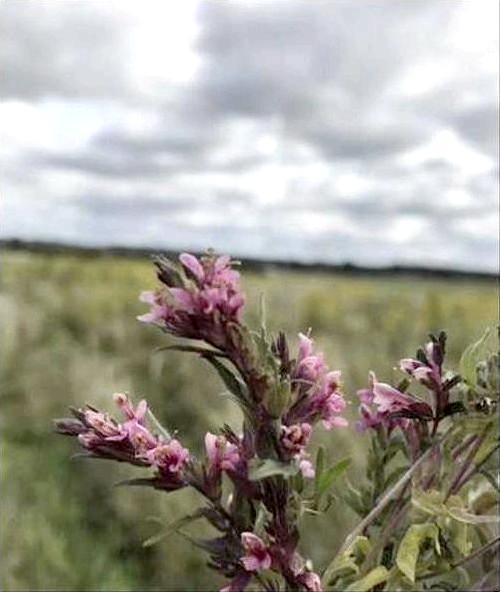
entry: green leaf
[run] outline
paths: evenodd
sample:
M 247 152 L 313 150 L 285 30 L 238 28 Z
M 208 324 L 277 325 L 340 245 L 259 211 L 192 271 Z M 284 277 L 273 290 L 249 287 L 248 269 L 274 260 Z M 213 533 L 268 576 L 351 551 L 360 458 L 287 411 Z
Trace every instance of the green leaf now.
M 476 382 L 476 366 L 485 356 L 488 350 L 488 341 L 491 334 L 491 329 L 487 328 L 479 340 L 467 347 L 462 354 L 459 364 L 459 372 L 469 384 L 474 385 Z
M 439 540 L 438 541 L 439 531 L 435 524 L 428 523 L 426 524 L 415 524 L 410 526 L 406 532 L 399 546 L 396 557 L 396 563 L 401 572 L 413 582 L 415 582 L 415 573 L 420 551 L 420 545 L 427 539 L 433 539 L 438 553 L 440 553 Z
M 446 508 L 442 501 L 443 495 L 439 492 L 435 490 L 431 490 L 424 492 L 421 490 L 414 489 L 412 493 L 412 497 L 411 501 L 413 506 L 414 506 L 419 510 L 427 514 L 434 516 L 441 516 L 446 514 L 447 512 Z
M 341 574 L 346 574 L 357 575 L 359 571 L 358 563 L 359 565 L 369 553 L 371 549 L 371 544 L 368 538 L 360 535 L 356 537 L 341 555 L 335 557 L 323 574 L 323 581 L 326 588 L 333 579 Z
M 292 476 L 297 474 L 299 470 L 298 465 L 291 463 L 284 463 L 280 461 L 272 459 L 267 459 L 265 460 L 257 460 L 257 462 L 250 463 L 249 474 L 249 479 L 252 481 L 258 481 L 272 476 L 279 475 L 286 477 Z
M 227 354 L 221 351 L 201 346 L 188 345 L 180 344 L 173 344 L 175 345 L 163 346 L 155 349 L 155 352 L 168 351 L 174 351 L 196 353 L 202 355 L 209 355 L 219 357 L 227 358 Z
M 149 407 L 148 408 L 148 418 L 150 421 L 154 426 L 159 435 L 163 436 L 167 441 L 171 439 L 171 436 L 167 430 L 162 425 L 153 413 Z
M 204 354 L 203 358 L 207 360 L 216 370 L 223 381 L 227 389 L 240 400 L 247 401 L 247 391 L 246 387 L 242 381 L 230 370 L 215 357 L 210 354 Z
M 318 495 L 321 496 L 333 485 L 334 481 L 344 473 L 350 465 L 351 461 L 351 457 L 346 457 L 338 462 L 334 465 L 328 469 L 323 470 L 316 484 L 316 487 Z
M 492 514 L 488 515 L 482 514 L 475 514 L 468 512 L 462 508 L 458 507 L 449 507 L 448 510 L 449 515 L 456 520 L 468 524 L 475 524 L 496 523 L 500 523 L 500 515 Z
M 182 527 L 203 517 L 204 515 L 204 509 L 200 509 L 194 513 L 189 515 L 184 516 L 168 525 L 162 530 L 158 533 L 150 537 L 142 543 L 143 547 L 149 547 L 157 543 L 163 539 L 175 533 Z
M 315 470 L 315 479 L 316 491 L 318 484 L 319 480 L 323 472 L 325 464 L 325 448 L 322 446 L 320 446 L 317 451 L 316 457 Z
M 355 581 L 346 588 L 346 592 L 367 592 L 376 586 L 387 580 L 389 575 L 389 571 L 383 566 L 378 566 L 372 570 L 365 576 L 359 580 Z

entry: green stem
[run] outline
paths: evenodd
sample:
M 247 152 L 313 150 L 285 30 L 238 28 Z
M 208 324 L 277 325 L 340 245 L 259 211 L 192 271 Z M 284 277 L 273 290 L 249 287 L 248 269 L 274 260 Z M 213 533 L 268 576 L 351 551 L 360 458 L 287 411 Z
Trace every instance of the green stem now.
M 500 536 L 498 536 L 481 547 L 469 555 L 456 562 L 450 564 L 450 570 L 455 569 L 464 565 L 472 561 L 480 556 L 489 550 L 497 545 L 500 541 Z M 440 575 L 445 573 L 441 571 L 439 572 L 433 572 L 419 576 L 415 579 L 422 580 L 429 579 Z
M 429 447 L 427 451 L 422 454 L 409 469 L 399 480 L 380 500 L 372 510 L 353 530 L 346 538 L 344 542 L 326 569 L 323 575 L 323 585 L 326 587 L 335 568 L 335 561 L 340 556 L 350 547 L 355 540 L 379 515 L 409 481 L 418 468 L 426 461 L 433 451 L 436 446 L 440 445 L 448 438 L 454 426 L 450 426 L 442 436 L 436 440 L 434 444 Z

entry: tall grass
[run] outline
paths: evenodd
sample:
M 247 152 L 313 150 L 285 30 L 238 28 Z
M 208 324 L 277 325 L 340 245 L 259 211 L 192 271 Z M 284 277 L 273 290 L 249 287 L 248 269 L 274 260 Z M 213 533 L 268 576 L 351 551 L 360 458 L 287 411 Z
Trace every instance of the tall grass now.
M 0 292 L 0 314 L 3 330 L 1 366 L 2 506 L 0 529 L 3 573 L 1 583 L 5 590 L 213 590 L 219 583 L 187 541 L 175 535 L 148 549 L 141 542 L 155 531 L 147 516 L 156 516 L 169 523 L 191 507 L 190 494 L 183 491 L 167 495 L 147 490 L 114 488 L 112 484 L 135 473 L 133 468 L 110 465 L 103 461 L 70 461 L 75 443 L 52 435 L 50 418 L 66 415 L 67 407 L 88 401 L 111 410 L 110 395 L 115 391 L 128 391 L 135 397 L 146 396 L 163 423 L 178 431 L 194 452 L 200 451 L 199 433 L 217 428 L 221 417 L 235 426 L 239 420 L 238 411 L 221 394 L 222 388 L 199 359 L 176 353 L 154 352 L 169 340 L 152 328 L 141 326 L 134 318 L 145 309 L 137 300 L 138 291 L 154 286 L 154 276 L 149 262 L 108 257 L 90 258 L 3 253 Z M 313 335 L 332 367 L 343 369 L 346 395 L 353 400 L 351 414 L 356 410 L 355 391 L 365 384 L 367 368 L 374 369 L 381 378 L 391 378 L 395 360 L 413 352 L 431 330 L 448 329 L 450 362 L 456 362 L 463 347 L 496 319 L 496 291 L 493 282 L 437 281 L 402 278 L 379 279 L 272 271 L 261 274 L 244 274 L 244 286 L 248 294 L 247 320 L 257 323 L 259 295 L 265 294 L 269 329 L 283 329 L 292 339 L 298 331 L 313 327 Z M 305 519 L 306 541 L 319 567 L 340 543 L 342 535 L 356 520 L 347 510 L 335 513 L 334 507 L 328 520 Z M 352 431 L 338 429 L 318 437 L 333 457 L 356 456 L 349 476 L 355 480 L 363 465 L 365 439 Z

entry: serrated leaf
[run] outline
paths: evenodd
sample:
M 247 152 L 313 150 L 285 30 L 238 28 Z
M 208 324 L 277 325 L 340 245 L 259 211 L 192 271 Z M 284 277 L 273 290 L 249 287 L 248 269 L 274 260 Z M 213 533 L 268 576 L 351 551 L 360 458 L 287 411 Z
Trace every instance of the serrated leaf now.
M 372 570 L 365 576 L 359 580 L 355 581 L 346 588 L 346 592 L 367 592 L 376 586 L 387 580 L 389 575 L 389 571 L 383 566 L 378 566 Z
M 351 457 L 346 457 L 338 462 L 334 465 L 328 469 L 324 469 L 316 485 L 318 495 L 321 496 L 333 485 L 334 481 L 342 475 L 346 471 L 349 466 L 351 462 Z
M 251 481 L 258 481 L 273 476 L 280 475 L 286 477 L 292 476 L 297 474 L 299 470 L 298 466 L 293 463 L 284 463 L 280 461 L 272 459 L 268 459 L 264 460 L 259 460 L 255 463 L 251 463 L 248 474 Z
M 439 531 L 436 525 L 428 523 L 426 524 L 415 524 L 410 526 L 406 532 L 398 548 L 396 559 L 396 564 L 403 574 L 415 583 L 415 574 L 420 551 L 421 544 L 427 539 L 432 539 L 439 554 L 440 553 L 439 540 L 438 541 Z

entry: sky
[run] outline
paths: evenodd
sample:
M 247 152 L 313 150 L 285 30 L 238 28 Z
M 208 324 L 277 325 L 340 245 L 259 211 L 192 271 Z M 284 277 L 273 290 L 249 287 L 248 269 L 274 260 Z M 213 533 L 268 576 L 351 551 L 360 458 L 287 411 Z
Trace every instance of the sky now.
M 3 0 L 0 6 L 0 159 L 1 203 L 0 237 L 103 246 L 117 245 L 202 251 L 209 247 L 237 256 L 378 266 L 396 264 L 492 271 L 498 266 L 498 4 L 496 0 L 223 0 L 168 2 L 160 0 Z

